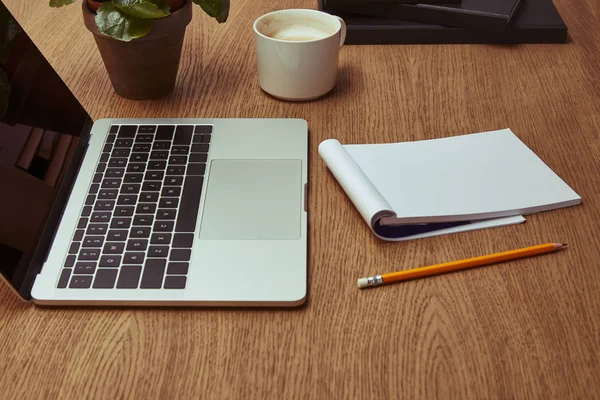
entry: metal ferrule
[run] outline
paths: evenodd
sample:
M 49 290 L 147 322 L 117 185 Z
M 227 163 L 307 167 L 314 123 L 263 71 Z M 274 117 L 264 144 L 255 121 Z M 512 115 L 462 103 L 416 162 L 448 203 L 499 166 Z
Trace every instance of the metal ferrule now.
M 375 276 L 367 277 L 367 286 L 377 286 L 383 284 L 383 279 L 381 275 L 377 275 Z

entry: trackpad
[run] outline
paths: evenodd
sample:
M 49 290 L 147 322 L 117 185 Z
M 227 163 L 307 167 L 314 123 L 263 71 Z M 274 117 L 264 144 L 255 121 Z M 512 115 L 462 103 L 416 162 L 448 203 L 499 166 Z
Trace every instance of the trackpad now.
M 242 240 L 299 239 L 302 207 L 302 168 L 300 160 L 212 160 L 210 167 L 207 190 L 200 231 L 200 239 Z

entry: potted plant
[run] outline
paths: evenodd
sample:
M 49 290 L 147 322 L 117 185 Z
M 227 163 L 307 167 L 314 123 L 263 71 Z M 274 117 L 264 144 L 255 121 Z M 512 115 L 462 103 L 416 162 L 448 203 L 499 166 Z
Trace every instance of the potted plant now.
M 206 13 L 221 23 L 227 20 L 229 13 L 229 0 L 83 0 L 82 9 L 85 26 L 93 35 L 116 93 L 129 99 L 147 99 L 165 96 L 172 91 L 176 79 L 185 31 L 192 17 L 192 2 L 199 5 Z M 50 7 L 61 7 L 75 2 L 77 0 L 49 0 Z

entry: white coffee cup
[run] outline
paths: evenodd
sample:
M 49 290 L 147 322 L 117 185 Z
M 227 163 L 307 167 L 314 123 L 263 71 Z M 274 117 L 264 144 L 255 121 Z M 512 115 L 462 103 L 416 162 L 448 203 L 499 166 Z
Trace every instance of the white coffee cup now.
M 310 100 L 320 97 L 329 92 L 335 87 L 338 67 L 338 55 L 346 36 L 346 25 L 342 19 L 324 12 L 307 9 L 287 9 L 268 13 L 258 18 L 253 24 L 258 71 L 259 84 L 264 91 L 278 98 L 286 100 Z

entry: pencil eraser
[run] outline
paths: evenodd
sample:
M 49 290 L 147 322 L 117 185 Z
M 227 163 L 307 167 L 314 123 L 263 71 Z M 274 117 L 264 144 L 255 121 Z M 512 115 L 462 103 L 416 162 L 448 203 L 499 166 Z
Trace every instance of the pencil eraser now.
M 363 288 L 367 286 L 368 286 L 368 279 L 366 278 L 360 278 L 357 280 L 357 284 L 359 288 Z

